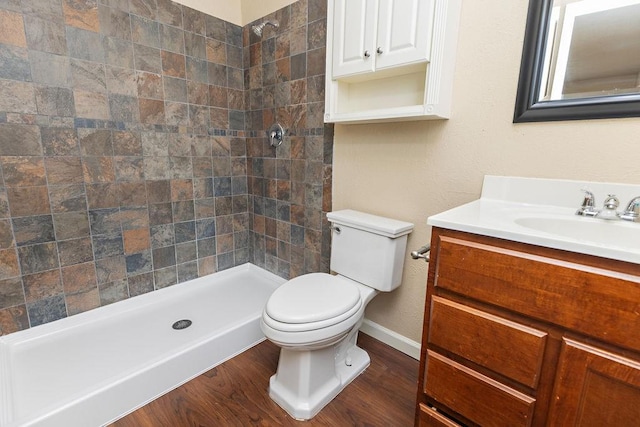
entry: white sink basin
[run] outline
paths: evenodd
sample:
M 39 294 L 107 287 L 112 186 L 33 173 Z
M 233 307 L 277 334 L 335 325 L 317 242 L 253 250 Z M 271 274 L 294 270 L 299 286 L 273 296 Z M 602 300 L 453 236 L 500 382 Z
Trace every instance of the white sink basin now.
M 519 225 L 534 230 L 539 231 L 553 235 L 566 237 L 575 240 L 585 242 L 591 242 L 596 245 L 610 245 L 620 247 L 632 247 L 640 245 L 640 224 L 634 224 L 621 221 L 582 217 L 578 216 L 566 218 L 552 216 L 554 217 L 529 217 L 517 218 L 513 221 Z

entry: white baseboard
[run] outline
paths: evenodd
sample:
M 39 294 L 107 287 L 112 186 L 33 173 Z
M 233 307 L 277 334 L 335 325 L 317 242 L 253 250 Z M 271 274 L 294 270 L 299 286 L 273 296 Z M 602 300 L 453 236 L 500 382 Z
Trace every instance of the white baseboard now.
M 382 326 L 370 320 L 365 318 L 360 328 L 360 331 L 400 351 L 417 360 L 420 359 L 421 344 Z

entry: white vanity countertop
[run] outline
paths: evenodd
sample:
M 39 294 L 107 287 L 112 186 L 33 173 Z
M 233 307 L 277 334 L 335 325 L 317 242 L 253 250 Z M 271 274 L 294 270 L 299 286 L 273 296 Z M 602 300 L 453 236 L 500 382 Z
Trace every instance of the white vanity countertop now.
M 485 176 L 480 199 L 429 217 L 427 223 L 434 226 L 575 252 L 640 264 L 640 222 L 635 223 L 619 220 L 610 221 L 574 215 L 581 205 L 584 195 L 581 189 L 587 189 L 595 195 L 596 208 L 600 209 L 605 198 L 610 194 L 615 194 L 621 202 L 618 211 L 623 211 L 632 198 L 640 195 L 640 185 L 531 178 Z

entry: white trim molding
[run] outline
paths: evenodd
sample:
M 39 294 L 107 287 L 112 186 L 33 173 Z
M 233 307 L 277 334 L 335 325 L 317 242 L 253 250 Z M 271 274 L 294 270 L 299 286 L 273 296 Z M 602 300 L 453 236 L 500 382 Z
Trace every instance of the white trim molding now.
M 370 320 L 365 318 L 360 328 L 360 331 L 400 351 L 417 360 L 420 359 L 421 344 L 382 326 Z

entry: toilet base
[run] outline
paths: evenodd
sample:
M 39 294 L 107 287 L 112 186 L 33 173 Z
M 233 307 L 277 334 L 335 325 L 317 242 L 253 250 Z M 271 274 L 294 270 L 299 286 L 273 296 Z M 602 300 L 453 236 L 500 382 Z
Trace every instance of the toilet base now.
M 270 379 L 269 396 L 292 417 L 298 420 L 307 420 L 313 417 L 334 398 L 352 381 L 370 365 L 370 358 L 366 351 L 353 344 L 343 355 L 336 355 L 338 347 L 332 346 L 317 350 L 305 350 L 301 351 L 282 348 L 280 355 L 277 372 Z

